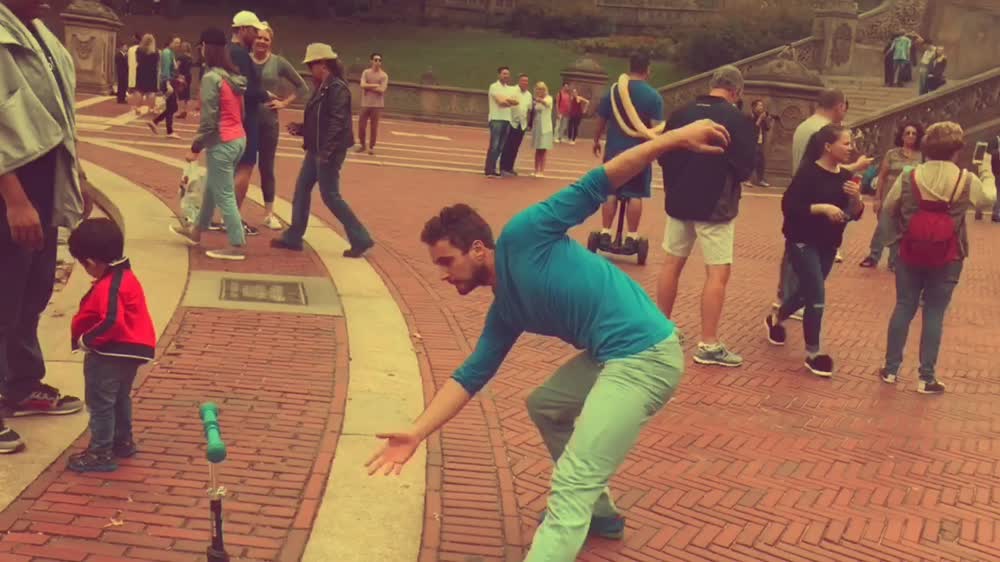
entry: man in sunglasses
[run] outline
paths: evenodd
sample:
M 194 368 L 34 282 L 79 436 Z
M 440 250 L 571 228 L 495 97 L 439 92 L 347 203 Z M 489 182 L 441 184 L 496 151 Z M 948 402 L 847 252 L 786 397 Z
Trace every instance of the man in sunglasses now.
M 363 71 L 360 80 L 360 85 L 362 89 L 361 112 L 359 119 L 359 145 L 356 152 L 364 152 L 366 148 L 366 131 L 369 120 L 371 125 L 371 132 L 370 141 L 367 145 L 368 154 L 373 155 L 376 142 L 380 117 L 385 104 L 384 99 L 389 80 L 388 75 L 382 68 L 383 56 L 378 52 L 371 54 L 371 67 Z

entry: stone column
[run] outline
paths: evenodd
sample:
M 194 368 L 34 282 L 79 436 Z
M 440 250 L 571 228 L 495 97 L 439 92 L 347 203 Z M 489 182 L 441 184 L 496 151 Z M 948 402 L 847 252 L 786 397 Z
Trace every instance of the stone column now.
M 592 136 L 594 131 L 594 122 L 591 118 L 594 114 L 602 96 L 606 95 L 609 87 L 609 76 L 600 64 L 590 55 L 585 55 L 568 67 L 561 71 L 562 79 L 578 90 L 579 94 L 590 101 L 589 105 L 582 121 L 579 134 L 582 137 Z M 561 87 L 561 84 L 549 84 L 549 88 L 554 98 Z M 532 80 L 532 89 L 537 80 Z
M 117 46 L 117 32 L 123 24 L 113 10 L 96 0 L 73 0 L 61 15 L 65 28 L 64 43 L 72 57 L 76 69 L 77 91 L 104 94 L 109 92 L 115 79 L 114 57 Z
M 856 0 L 828 0 L 815 10 L 813 25 L 813 36 L 821 38 L 822 42 L 819 52 L 818 64 L 822 74 L 827 75 L 849 75 L 852 70 L 852 65 L 858 21 L 858 8 Z
M 823 86 L 822 80 L 800 63 L 789 58 L 779 58 L 760 67 L 753 68 L 745 77 L 744 103 L 748 114 L 754 100 L 760 99 L 764 101 L 768 112 L 776 117 L 765 140 L 765 175 L 770 184 L 777 186 L 787 186 L 794 172 L 792 160 L 792 139 L 795 130 L 801 122 L 813 113 L 816 99 Z

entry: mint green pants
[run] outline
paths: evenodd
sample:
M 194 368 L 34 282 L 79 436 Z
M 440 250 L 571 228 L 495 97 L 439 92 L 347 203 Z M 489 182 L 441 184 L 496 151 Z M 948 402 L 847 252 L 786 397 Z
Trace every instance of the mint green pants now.
M 528 410 L 555 462 L 546 517 L 534 537 L 526 562 L 573 562 L 586 539 L 592 516 L 612 517 L 618 514 L 608 487 L 609 481 L 636 442 L 643 427 L 669 400 L 683 376 L 684 356 L 676 332 L 664 341 L 630 357 L 599 363 L 586 351 L 566 363 L 527 398 Z

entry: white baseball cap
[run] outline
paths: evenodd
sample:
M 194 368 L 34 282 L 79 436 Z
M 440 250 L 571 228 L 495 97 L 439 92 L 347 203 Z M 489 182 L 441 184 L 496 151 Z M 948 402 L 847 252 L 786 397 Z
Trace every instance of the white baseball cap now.
M 259 30 L 263 30 L 268 29 L 265 23 L 262 22 L 254 12 L 244 10 L 239 12 L 233 17 L 232 28 L 253 27 Z

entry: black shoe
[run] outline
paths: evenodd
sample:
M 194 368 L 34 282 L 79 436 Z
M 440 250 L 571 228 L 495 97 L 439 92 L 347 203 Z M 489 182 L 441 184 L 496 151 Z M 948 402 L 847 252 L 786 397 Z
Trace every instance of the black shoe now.
M 355 247 L 353 246 L 342 253 L 345 258 L 359 258 L 363 256 L 365 252 L 366 252 L 374 246 L 374 242 L 368 245 L 363 247 Z
M 294 251 L 303 251 L 303 245 L 293 245 L 289 243 L 282 238 L 275 238 L 270 241 L 270 248 L 289 250 Z
M 992 216 L 991 220 L 995 223 L 1000 223 L 1000 216 Z
M 609 248 L 612 244 L 612 237 L 610 233 L 601 233 L 599 240 L 599 247 L 604 248 Z
M 8 401 L 5 405 L 6 415 L 10 417 L 17 417 L 35 415 L 66 415 L 75 413 L 83 409 L 84 405 L 79 398 L 71 396 L 64 396 L 54 387 L 41 383 L 38 388 L 21 401 L 13 404 Z
M 865 268 L 872 268 L 877 266 L 877 261 L 873 259 L 873 258 L 869 256 L 864 259 L 859 265 L 860 267 Z
M 832 359 L 829 355 L 821 354 L 811 358 L 807 357 L 805 361 L 805 366 L 815 375 L 822 377 L 831 377 L 833 373 L 834 364 Z
M 0 454 L 7 454 L 14 453 L 22 449 L 24 444 L 19 435 L 12 429 L 4 426 L 1 420 L 0 422 Z
M 249 225 L 245 222 L 243 222 L 243 226 L 244 232 L 246 236 L 259 236 L 259 230 L 255 227 Z
M 117 463 L 111 454 L 105 453 L 98 454 L 86 450 L 85 452 L 76 454 L 70 456 L 66 467 L 75 472 L 81 473 L 92 472 L 112 472 L 118 469 Z
M 115 444 L 112 451 L 114 456 L 118 458 L 130 458 L 136 455 L 138 451 L 136 444 L 131 440 L 124 443 Z
M 945 386 L 936 380 L 929 381 L 921 380 L 918 384 L 917 392 L 923 394 L 941 394 L 945 392 Z
M 638 240 L 634 238 L 627 236 L 623 244 L 623 251 L 627 254 L 633 254 L 637 253 L 638 249 Z
M 786 330 L 784 326 L 773 324 L 773 315 L 769 314 L 765 320 L 765 325 L 767 332 L 767 339 L 772 345 L 779 346 L 785 345 L 787 337 Z

